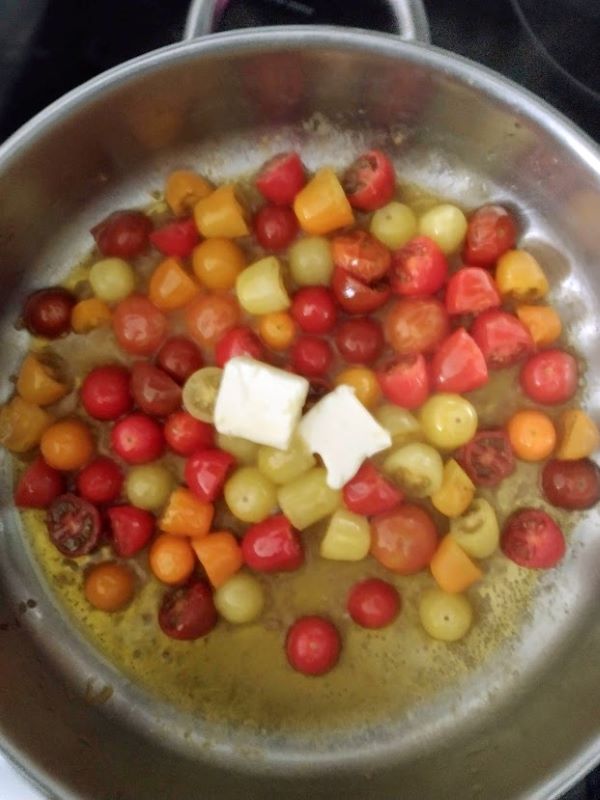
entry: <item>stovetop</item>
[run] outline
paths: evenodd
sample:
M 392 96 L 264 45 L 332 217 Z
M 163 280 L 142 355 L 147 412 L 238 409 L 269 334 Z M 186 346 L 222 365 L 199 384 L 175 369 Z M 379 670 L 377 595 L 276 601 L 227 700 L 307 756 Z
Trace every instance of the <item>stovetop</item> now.
M 54 99 L 93 76 L 127 59 L 181 39 L 190 0 L 103 0 L 99 3 L 71 0 L 0 0 L 0 142 Z M 600 143 L 600 71 L 598 67 L 598 42 L 600 38 L 600 2 L 596 0 L 497 0 L 479 3 L 472 0 L 424 0 L 429 20 L 432 43 L 496 69 L 546 99 Z M 230 0 L 220 23 L 220 29 L 260 24 L 323 21 L 385 30 L 390 20 L 379 0 Z M 566 794 L 563 800 L 600 800 L 600 768 Z M 3 800 L 21 800 L 32 795 L 33 790 L 13 789 L 0 756 L 0 795 Z

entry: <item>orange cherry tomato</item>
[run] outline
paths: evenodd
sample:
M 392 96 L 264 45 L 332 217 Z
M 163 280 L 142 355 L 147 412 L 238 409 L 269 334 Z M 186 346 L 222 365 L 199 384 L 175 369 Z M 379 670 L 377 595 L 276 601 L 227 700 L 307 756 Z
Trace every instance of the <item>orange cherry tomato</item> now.
M 568 409 L 561 413 L 557 422 L 559 444 L 556 450 L 555 457 L 564 460 L 577 460 L 591 455 L 600 445 L 600 432 L 595 422 L 583 411 L 579 409 Z
M 32 354 L 29 354 L 22 363 L 18 378 L 16 387 L 19 394 L 26 401 L 42 406 L 49 405 L 57 401 L 67 393 L 68 389 L 66 385 L 55 379 L 52 368 L 44 363 Z
M 548 457 L 554 449 L 556 442 L 556 431 L 552 421 L 545 413 L 535 410 L 522 410 L 514 414 L 507 423 L 507 431 L 512 449 L 516 456 L 525 461 L 539 461 Z
M 211 294 L 205 294 L 196 298 L 185 310 L 185 319 L 188 333 L 201 347 L 212 347 L 225 333 L 238 324 L 240 317 L 240 310 L 236 300 L 229 295 Z
M 95 444 L 89 428 L 84 422 L 76 419 L 63 419 L 52 424 L 42 435 L 40 445 L 41 452 L 48 465 L 58 470 L 69 471 L 79 469 L 90 461 L 95 451 Z
M 518 317 L 528 330 L 534 342 L 538 346 L 546 346 L 552 344 L 560 337 L 562 330 L 562 324 L 558 314 L 551 306 L 533 305 L 519 305 L 515 311 Z
M 317 235 L 323 235 L 345 226 L 350 225 L 354 222 L 354 214 L 341 184 L 335 173 L 329 168 L 321 168 L 309 182 L 296 196 L 293 206 L 295 214 L 302 229 L 307 233 Z
M 176 170 L 168 176 L 165 189 L 165 199 L 173 213 L 180 216 L 190 212 L 199 200 L 209 195 L 214 190 L 209 182 L 196 173 L 186 170 Z
M 243 563 L 243 558 L 241 548 L 236 539 L 232 534 L 226 531 L 212 533 L 205 537 L 192 540 L 192 546 L 210 581 L 214 588 L 218 588 L 240 569 Z
M 148 295 L 151 302 L 162 311 L 170 311 L 184 307 L 198 294 L 199 288 L 191 276 L 187 273 L 178 258 L 170 257 L 164 260 L 157 266 L 150 279 Z
M 336 387 L 343 384 L 354 388 L 357 399 L 367 408 L 372 408 L 377 403 L 381 396 L 381 391 L 376 374 L 371 370 L 365 367 L 356 366 L 345 370 L 338 374 L 335 379 Z
M 209 532 L 214 512 L 213 504 L 199 500 L 189 489 L 179 487 L 172 492 L 165 510 L 159 524 L 161 530 L 169 534 L 197 537 L 205 536 Z
M 274 350 L 279 351 L 284 351 L 290 347 L 296 335 L 296 324 L 291 315 L 284 311 L 279 312 L 274 312 L 260 317 L 259 326 L 259 335 L 268 346 Z
M 105 325 L 110 325 L 112 316 L 110 309 L 106 303 L 98 298 L 94 297 L 80 301 L 73 308 L 71 312 L 71 326 L 75 332 L 79 334 L 86 333 L 98 327 Z
M 225 238 L 211 238 L 204 241 L 195 247 L 192 256 L 192 261 L 194 273 L 203 285 L 209 289 L 218 290 L 227 290 L 234 287 L 237 277 L 247 264 L 246 258 L 241 248 L 234 242 Z
M 459 593 L 464 591 L 470 586 L 482 578 L 483 574 L 479 568 L 453 539 L 449 536 L 444 536 L 430 562 L 431 573 L 441 589 L 449 593 Z
M 130 602 L 133 597 L 135 589 L 135 578 L 132 570 L 124 565 L 111 562 L 106 562 L 95 566 L 87 573 L 84 584 L 84 594 L 89 603 L 97 609 L 108 612 L 114 612 L 122 609 Z
M 43 432 L 52 424 L 52 417 L 45 411 L 38 406 L 29 402 L 18 396 L 14 396 L 0 411 L 0 443 L 13 453 L 24 453 L 36 446 L 40 442 Z
M 250 232 L 244 216 L 244 210 L 235 195 L 235 187 L 231 183 L 218 188 L 208 196 L 201 199 L 194 205 L 194 218 L 199 231 L 204 238 L 219 237 L 232 238 L 246 236 Z
M 162 582 L 171 585 L 175 585 L 185 582 L 191 575 L 194 569 L 196 558 L 189 539 L 185 537 L 165 533 L 159 535 L 152 544 L 149 553 L 149 565 L 156 578 Z

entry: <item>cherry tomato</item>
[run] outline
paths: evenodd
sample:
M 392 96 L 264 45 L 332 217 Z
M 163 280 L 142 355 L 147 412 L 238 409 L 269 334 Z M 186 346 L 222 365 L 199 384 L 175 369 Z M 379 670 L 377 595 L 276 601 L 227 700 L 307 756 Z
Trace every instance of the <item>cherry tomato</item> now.
M 492 266 L 502 254 L 514 247 L 516 240 L 516 222 L 512 214 L 502 207 L 495 205 L 486 205 L 474 212 L 469 221 L 467 230 L 464 257 L 467 263 L 479 266 Z
M 205 581 L 195 581 L 188 585 L 168 592 L 163 599 L 159 612 L 158 619 L 160 627 L 164 634 L 171 638 L 179 640 L 191 640 L 199 638 L 209 633 L 217 623 L 217 612 L 215 608 L 211 589 Z
M 483 430 L 477 432 L 471 441 L 462 447 L 458 452 L 456 457 L 474 483 L 479 486 L 491 487 L 497 485 L 515 470 L 515 460 L 507 434 L 501 430 Z
M 174 220 L 153 231 L 149 237 L 150 242 L 162 253 L 167 256 L 182 258 L 186 258 L 190 256 L 194 248 L 198 243 L 200 238 L 197 227 L 193 218 L 189 217 L 187 218 Z
M 259 322 L 259 333 L 264 342 L 272 349 L 278 351 L 283 351 L 289 348 L 295 337 L 296 333 L 296 326 L 294 321 L 289 313 L 284 312 L 274 312 L 261 316 Z
M 23 322 L 28 331 L 34 335 L 52 339 L 60 337 L 71 329 L 71 312 L 76 303 L 76 298 L 68 291 L 60 287 L 54 287 L 33 292 L 26 300 L 23 312 Z
M 292 298 L 291 315 L 303 331 L 308 333 L 319 334 L 327 333 L 334 328 L 337 316 L 335 302 L 331 291 L 321 286 L 300 288 Z
M 524 365 L 520 374 L 520 383 L 523 390 L 531 399 L 538 403 L 551 405 L 564 403 L 571 399 L 577 390 L 578 380 L 578 370 L 577 363 L 574 357 L 560 349 L 549 349 L 531 356 Z
M 212 347 L 229 330 L 235 327 L 239 323 L 240 311 L 237 301 L 229 295 L 211 294 L 201 295 L 188 306 L 185 312 L 185 320 L 188 333 L 201 347 Z
M 390 296 L 391 290 L 387 283 L 382 283 L 369 286 L 353 276 L 344 269 L 335 268 L 333 274 L 332 289 L 338 303 L 345 311 L 351 314 L 367 314 L 379 308 L 385 304 Z
M 489 368 L 496 369 L 512 366 L 534 350 L 534 343 L 526 327 L 513 314 L 497 309 L 490 309 L 478 315 L 471 327 L 470 333 L 483 354 Z
M 186 536 L 161 533 L 153 541 L 148 554 L 148 562 L 151 570 L 155 577 L 162 582 L 171 585 L 183 585 L 193 574 L 197 560 L 190 539 Z
M 89 502 L 72 494 L 67 493 L 56 498 L 48 508 L 46 520 L 50 539 L 60 553 L 69 558 L 76 558 L 91 553 L 99 545 L 101 530 L 101 521 L 99 511 Z
M 247 356 L 259 360 L 264 360 L 265 356 L 265 352 L 262 343 L 256 334 L 248 326 L 239 326 L 228 331 L 217 343 L 215 347 L 215 361 L 217 365 L 222 368 L 229 359 L 238 356 Z
M 420 352 L 428 353 L 434 350 L 437 346 L 448 334 L 450 329 L 448 315 L 442 303 L 434 298 L 407 297 L 399 299 L 393 303 L 385 318 L 384 326 L 385 338 L 399 355 L 407 355 Z
M 137 405 L 144 413 L 154 416 L 167 416 L 181 406 L 181 388 L 165 371 L 147 362 L 137 362 L 132 366 L 131 375 L 131 392 Z
M 143 549 L 149 542 L 155 530 L 155 519 L 151 512 L 129 505 L 109 507 L 107 513 L 110 524 L 112 537 L 112 545 L 115 552 L 119 557 L 126 558 L 131 557 Z
M 214 447 L 214 427 L 208 423 L 198 420 L 186 411 L 176 411 L 167 418 L 164 428 L 164 434 L 167 445 L 177 454 L 183 456 L 189 456 L 198 450 L 202 450 Z
M 380 241 L 364 230 L 356 230 L 349 233 L 336 236 L 331 241 L 332 256 L 335 267 L 343 269 L 355 278 L 366 284 L 373 284 L 385 276 L 390 267 L 392 259 L 391 253 Z
M 297 193 L 302 189 L 306 182 L 305 171 L 299 155 L 295 152 L 289 152 L 276 155 L 268 161 L 261 169 L 255 181 L 257 188 L 268 201 L 276 205 L 291 205 Z
M 140 413 L 134 413 L 116 423 L 111 432 L 111 447 L 127 464 L 140 464 L 155 460 L 162 454 L 164 446 L 164 438 L 161 426 L 152 418 Z
M 329 380 L 321 378 L 309 378 L 309 389 L 306 401 L 302 412 L 305 413 L 329 392 L 332 390 L 332 386 Z
M 459 328 L 443 341 L 434 355 L 431 364 L 431 373 L 434 386 L 441 391 L 459 394 L 473 390 L 484 385 L 488 380 L 488 371 L 484 356 L 475 341 L 463 328 Z
M 116 365 L 108 365 L 95 368 L 89 373 L 84 380 L 80 391 L 82 403 L 87 413 L 95 419 L 106 421 L 116 419 L 131 410 L 133 404 L 133 400 L 130 389 L 130 375 L 126 368 Z
M 29 465 L 19 480 L 15 493 L 15 504 L 20 507 L 33 508 L 46 508 L 60 495 L 65 492 L 65 481 L 63 475 L 57 470 L 51 467 L 40 456 Z
M 141 295 L 131 295 L 119 303 L 113 313 L 113 326 L 118 343 L 126 351 L 134 355 L 151 355 L 159 348 L 165 336 L 167 329 L 167 321 L 165 316 L 145 297 Z
M 402 492 L 382 476 L 371 462 L 366 461 L 355 475 L 343 488 L 343 500 L 346 507 L 354 513 L 366 516 L 377 515 L 391 510 L 401 503 L 403 499 Z
M 392 263 L 390 273 L 390 281 L 392 290 L 398 294 L 408 296 L 433 294 L 443 287 L 448 275 L 448 265 L 446 257 L 437 244 L 431 239 L 425 236 L 419 236 L 412 239 L 404 246 L 392 254 Z
M 493 278 L 487 270 L 477 267 L 464 266 L 449 278 L 446 289 L 445 302 L 448 313 L 452 315 L 471 314 L 475 315 L 490 308 L 495 308 L 501 306 L 501 299 Z
M 157 364 L 162 369 L 178 383 L 183 384 L 191 374 L 201 368 L 204 364 L 204 360 L 200 351 L 196 344 L 184 336 L 173 336 L 166 340 L 157 354 Z
M 76 481 L 77 490 L 82 497 L 92 503 L 98 505 L 115 501 L 120 495 L 123 482 L 123 474 L 121 469 L 111 458 L 100 456 L 87 465 L 77 476 Z
M 297 532 L 292 527 L 290 522 L 282 513 L 251 526 L 247 529 L 241 544 L 244 562 L 252 570 L 265 573 L 297 570 L 304 562 L 304 555 L 300 538 Z
M 290 361 L 293 370 L 302 375 L 310 377 L 318 377 L 323 375 L 330 369 L 333 359 L 333 353 L 330 345 L 325 340 L 312 336 L 301 336 L 296 341 L 291 348 Z
M 397 509 L 377 516 L 371 522 L 371 554 L 385 567 L 399 574 L 406 575 L 421 571 L 428 566 L 438 545 L 438 533 L 434 523 L 430 516 L 424 509 L 412 504 L 404 504 Z
M 380 356 L 384 346 L 384 342 L 382 330 L 378 321 L 369 317 L 362 317 L 342 321 L 338 327 L 335 336 L 336 345 L 339 352 L 346 362 L 354 364 L 369 364 L 375 361 Z
M 376 578 L 370 578 L 355 584 L 350 591 L 347 602 L 347 610 L 354 622 L 365 628 L 376 629 L 384 627 L 390 624 L 399 613 L 401 603 L 400 596 L 396 588 L 387 582 Z
M 187 484 L 196 497 L 205 502 L 212 502 L 220 495 L 228 473 L 235 463 L 235 459 L 230 453 L 216 448 L 202 450 L 190 456 L 186 462 L 184 470 L 184 478 Z
M 264 207 L 259 210 L 254 219 L 254 230 L 256 238 L 261 246 L 267 250 L 278 251 L 287 248 L 296 237 L 298 230 L 297 218 L 291 208 L 273 205 Z
M 101 253 L 105 256 L 114 256 L 126 259 L 132 258 L 140 254 L 146 249 L 152 226 L 150 219 L 140 211 L 116 211 L 90 230 Z
M 422 405 L 430 394 L 429 376 L 426 363 L 422 354 L 400 356 L 376 374 L 383 394 L 391 401 L 407 409 L 415 409 Z
M 41 454 L 50 467 L 63 471 L 69 471 L 79 469 L 89 462 L 94 454 L 95 444 L 90 430 L 86 424 L 77 419 L 62 418 L 46 429 L 42 435 L 40 443 Z
M 515 512 L 508 520 L 503 531 L 501 541 L 501 549 L 506 556 L 520 566 L 529 568 L 544 569 L 554 567 L 562 558 L 565 552 L 565 541 L 561 530 L 551 517 L 542 510 L 529 508 Z
M 313 676 L 322 675 L 331 670 L 337 663 L 341 649 L 341 641 L 338 631 L 332 623 L 320 616 L 306 616 L 300 618 L 289 628 L 286 639 L 286 653 L 289 664 L 297 671 L 303 674 Z
M 395 172 L 393 164 L 385 154 L 378 150 L 371 150 L 358 157 L 344 175 L 342 183 L 350 204 L 355 208 L 365 211 L 373 211 L 387 204 L 393 196 L 395 187 Z
M 542 471 L 541 480 L 543 491 L 549 502 L 555 506 L 571 510 L 577 510 L 590 508 L 600 500 L 600 470 L 596 464 L 588 458 L 574 460 L 565 460 L 551 459 L 544 467 Z
M 121 610 L 130 602 L 133 597 L 135 589 L 135 578 L 133 572 L 124 565 L 108 562 L 94 565 L 86 575 L 84 585 L 84 593 L 87 600 L 93 607 L 106 612 L 113 612 Z

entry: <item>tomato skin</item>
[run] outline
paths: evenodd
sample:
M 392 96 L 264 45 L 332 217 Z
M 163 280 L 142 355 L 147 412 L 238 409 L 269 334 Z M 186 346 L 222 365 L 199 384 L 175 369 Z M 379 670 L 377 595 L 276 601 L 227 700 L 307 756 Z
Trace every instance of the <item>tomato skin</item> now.
M 214 428 L 210 424 L 196 419 L 186 411 L 176 411 L 167 418 L 164 427 L 164 434 L 167 445 L 177 454 L 183 456 L 190 456 L 198 450 L 208 449 L 214 447 Z
M 337 315 L 335 302 L 331 291 L 321 286 L 301 288 L 294 294 L 290 311 L 292 317 L 303 331 L 314 334 L 322 334 L 330 332 L 334 328 Z
M 347 602 L 347 610 L 354 622 L 362 627 L 370 629 L 376 629 L 384 627 L 390 624 L 398 614 L 401 605 L 400 596 L 396 588 L 387 582 L 376 578 L 370 578 L 355 584 L 350 591 Z
M 131 557 L 143 549 L 151 539 L 155 529 L 155 517 L 149 512 L 130 505 L 109 507 L 107 514 L 111 528 L 113 550 L 119 557 L 126 558 Z
M 241 544 L 244 561 L 247 566 L 254 571 L 268 573 L 286 571 L 294 571 L 304 564 L 304 555 L 300 537 L 284 514 L 279 514 L 251 526 L 247 529 Z
M 531 356 L 524 365 L 520 374 L 520 383 L 523 390 L 531 399 L 540 404 L 551 405 L 564 403 L 571 399 L 577 390 L 578 378 L 578 370 L 577 363 L 574 357 L 560 349 L 548 349 Z
M 489 267 L 493 265 L 502 254 L 514 247 L 516 240 L 517 227 L 516 222 L 512 214 L 501 206 L 493 205 L 486 205 L 476 210 L 469 220 L 464 251 L 465 262 L 476 266 Z
M 240 314 L 239 306 L 235 298 L 229 295 L 214 293 L 210 294 L 202 294 L 194 301 L 188 305 L 185 311 L 185 319 L 188 333 L 196 343 L 203 347 L 212 347 L 229 330 L 238 325 Z
M 345 173 L 342 183 L 350 204 L 355 208 L 365 211 L 373 211 L 387 204 L 393 196 L 395 187 L 395 171 L 392 162 L 382 151 L 373 149 L 358 157 Z
M 173 336 L 166 340 L 157 354 L 157 365 L 179 384 L 183 384 L 191 374 L 201 368 L 204 364 L 204 360 L 200 351 L 196 344 L 185 336 Z
M 299 374 L 309 377 L 318 377 L 323 375 L 330 369 L 333 359 L 333 353 L 331 348 L 327 341 L 313 336 L 301 336 L 296 341 L 291 348 L 290 361 L 293 370 Z
M 497 309 L 490 309 L 480 314 L 473 323 L 470 331 L 471 335 L 483 354 L 487 365 L 492 369 L 498 369 L 508 367 L 517 363 L 534 350 L 535 346 L 532 338 L 525 326 L 513 314 Z
M 152 355 L 160 346 L 165 336 L 167 329 L 167 319 L 144 295 L 131 295 L 118 304 L 113 314 L 113 326 L 118 343 L 122 349 L 134 355 Z
M 175 411 L 181 405 L 181 390 L 178 384 L 163 370 L 146 362 L 137 362 L 132 366 L 131 375 L 131 392 L 138 407 L 145 413 L 152 416 L 166 416 Z
M 194 581 L 186 586 L 169 591 L 164 597 L 159 610 L 158 620 L 162 632 L 168 637 L 178 640 L 194 640 L 207 634 L 217 625 L 218 615 L 214 605 L 212 591 L 206 581 Z
M 164 438 L 161 426 L 149 416 L 139 413 L 133 413 L 117 422 L 111 431 L 111 446 L 114 452 L 128 464 L 141 464 L 158 459 L 164 450 Z
M 443 341 L 433 356 L 431 364 L 431 372 L 433 384 L 437 390 L 447 392 L 460 394 L 471 391 L 484 385 L 488 380 L 488 371 L 484 356 L 477 344 L 464 328 L 459 328 Z
M 456 458 L 473 482 L 479 486 L 492 487 L 497 485 L 515 470 L 515 460 L 507 434 L 501 430 L 479 430 L 472 439 L 457 452 Z
M 67 493 L 59 496 L 52 502 L 47 511 L 46 522 L 50 539 L 56 548 L 66 557 L 75 558 L 91 553 L 99 544 L 101 532 L 101 521 L 99 512 L 91 503 L 73 494 Z
M 306 182 L 304 167 L 299 155 L 295 152 L 277 154 L 263 166 L 255 182 L 258 189 L 267 200 L 275 205 L 287 206 L 292 204 L 297 193 L 302 189 Z
M 426 362 L 422 354 L 400 356 L 376 374 L 383 394 L 392 402 L 407 409 L 415 409 L 422 405 L 430 394 L 430 381 Z
M 404 504 L 397 509 L 374 517 L 371 523 L 371 554 L 384 566 L 397 574 L 406 575 L 413 574 L 427 568 L 438 545 L 438 533 L 434 523 L 430 516 L 424 509 L 412 504 Z
M 76 481 L 77 490 L 82 497 L 92 503 L 98 505 L 115 501 L 120 495 L 124 477 L 121 469 L 111 458 L 100 456 L 83 468 L 77 476 Z
M 190 256 L 192 251 L 199 241 L 199 234 L 193 217 L 182 218 L 170 222 L 155 230 L 150 234 L 149 239 L 153 246 L 166 256 L 181 258 L 186 258 Z
M 228 331 L 217 343 L 215 347 L 215 361 L 217 365 L 222 368 L 229 359 L 238 356 L 247 356 L 259 360 L 265 360 L 265 350 L 258 336 L 248 326 L 239 326 Z
M 96 420 L 107 421 L 116 419 L 131 410 L 133 406 L 133 399 L 130 389 L 130 375 L 127 369 L 118 365 L 108 365 L 95 368 L 86 376 L 81 387 L 80 394 L 82 403 L 87 413 Z
M 384 283 L 369 286 L 356 278 L 344 269 L 334 268 L 332 283 L 332 289 L 338 303 L 348 314 L 367 314 L 383 306 L 389 298 L 391 293 L 390 287 Z
M 392 259 L 390 251 L 385 246 L 369 233 L 363 230 L 357 230 L 336 236 L 330 241 L 334 266 L 344 270 L 357 279 L 366 284 L 372 284 L 382 279 L 388 273 Z
M 184 470 L 184 479 L 191 490 L 197 498 L 205 502 L 212 502 L 220 495 L 228 473 L 235 463 L 235 458 L 230 454 L 217 448 L 202 450 L 190 456 L 186 462 Z
M 546 569 L 554 567 L 562 558 L 565 552 L 565 541 L 561 530 L 551 517 L 540 509 L 526 508 L 512 514 L 504 528 L 501 540 L 501 549 L 506 556 L 520 566 L 535 569 Z
M 371 516 L 390 511 L 403 501 L 403 493 L 380 474 L 371 462 L 365 461 L 353 478 L 343 486 L 343 500 L 346 507 L 354 513 L 366 516 Z
M 152 227 L 151 221 L 146 215 L 139 211 L 116 211 L 92 228 L 91 232 L 102 255 L 120 257 L 126 259 L 132 258 L 140 254 L 146 249 Z
M 546 463 L 542 471 L 541 478 L 542 488 L 545 496 L 552 505 L 570 510 L 581 510 L 589 508 L 596 504 L 600 499 L 600 470 L 594 462 L 586 458 L 575 460 L 564 460 L 552 459 Z
M 408 355 L 421 352 L 430 353 L 448 336 L 450 329 L 448 315 L 442 303 L 434 297 L 408 297 L 399 299 L 393 303 L 385 318 L 384 327 L 385 338 L 399 355 Z
M 41 455 L 30 464 L 20 478 L 15 493 L 15 504 L 20 507 L 27 508 L 46 508 L 59 496 L 65 492 L 65 479 L 59 471 L 49 466 Z
M 436 243 L 431 239 L 425 236 L 417 236 L 401 248 L 392 253 L 392 261 L 390 273 L 390 283 L 393 292 L 400 295 L 409 296 L 434 294 L 444 286 L 448 275 L 448 263 L 445 255 Z
M 34 335 L 52 339 L 60 337 L 71 329 L 71 312 L 76 302 L 75 297 L 68 291 L 61 287 L 51 287 L 51 288 L 39 290 L 29 295 L 25 303 L 23 314 L 23 321 L 27 330 Z
M 295 621 L 288 631 L 286 639 L 286 653 L 289 664 L 297 671 L 305 675 L 314 676 L 323 675 L 334 667 L 338 661 L 341 649 L 341 641 L 338 631 L 332 623 L 320 616 L 304 616 Z
M 291 209 L 285 206 L 272 205 L 261 208 L 257 213 L 254 219 L 254 233 L 260 245 L 267 250 L 274 251 L 279 251 L 288 247 L 295 238 L 298 232 L 298 222 L 294 213 Z
M 335 336 L 335 340 L 338 351 L 345 361 L 352 364 L 369 364 L 373 362 L 380 356 L 384 346 L 384 341 L 381 326 L 377 320 L 365 317 L 343 320 L 338 327 Z
M 446 288 L 445 301 L 447 312 L 451 315 L 471 314 L 475 315 L 490 308 L 495 308 L 501 306 L 501 299 L 493 278 L 488 271 L 479 267 L 464 266 L 450 277 Z

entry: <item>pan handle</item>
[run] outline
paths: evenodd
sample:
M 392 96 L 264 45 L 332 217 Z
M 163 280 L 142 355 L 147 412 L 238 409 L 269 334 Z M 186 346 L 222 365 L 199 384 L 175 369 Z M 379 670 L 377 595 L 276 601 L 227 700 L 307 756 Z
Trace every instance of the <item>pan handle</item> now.
M 388 5 L 394 22 L 393 32 L 404 40 L 428 43 L 430 39 L 430 32 L 426 13 L 422 0 L 387 0 Z M 184 39 L 188 40 L 209 34 L 216 30 L 229 0 L 192 0 L 188 14 L 184 32 Z M 290 11 L 298 13 L 300 20 L 303 13 L 308 18 L 312 11 L 310 0 L 263 0 L 263 2 L 284 7 Z

